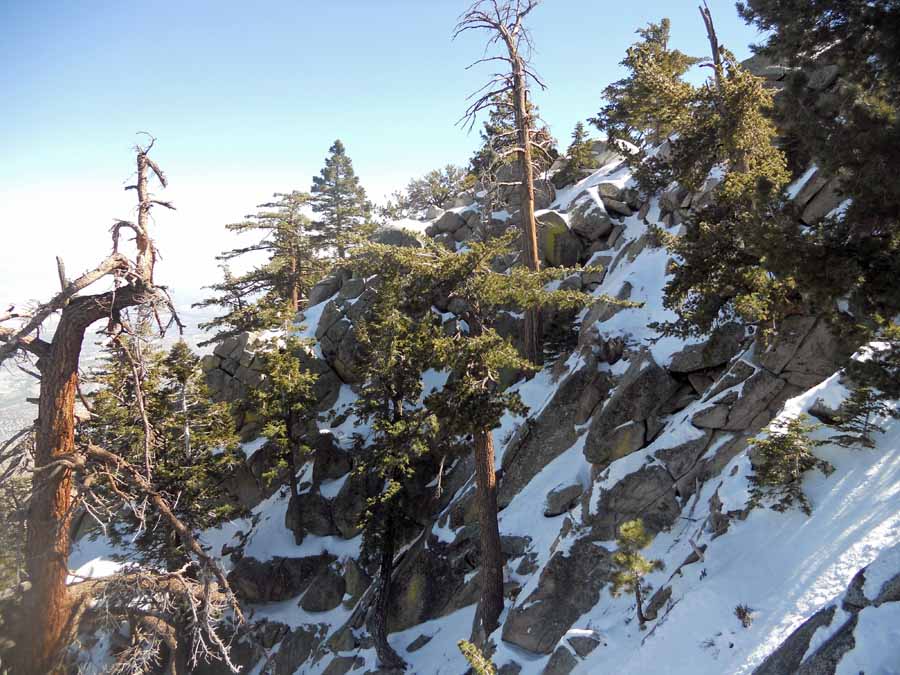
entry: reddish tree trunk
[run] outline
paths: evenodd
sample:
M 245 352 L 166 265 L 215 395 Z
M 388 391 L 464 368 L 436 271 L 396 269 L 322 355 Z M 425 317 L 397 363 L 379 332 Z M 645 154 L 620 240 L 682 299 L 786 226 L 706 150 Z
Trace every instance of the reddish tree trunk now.
M 497 490 L 494 463 L 494 446 L 491 432 L 488 430 L 475 433 L 475 462 L 480 531 L 481 561 L 481 596 L 480 603 L 472 639 L 479 643 L 497 628 L 504 604 L 503 587 L 503 561 L 497 515 Z

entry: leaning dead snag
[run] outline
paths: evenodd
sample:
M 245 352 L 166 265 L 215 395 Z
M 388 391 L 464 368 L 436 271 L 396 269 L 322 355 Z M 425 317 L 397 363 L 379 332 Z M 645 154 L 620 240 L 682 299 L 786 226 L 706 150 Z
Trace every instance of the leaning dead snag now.
M 112 226 L 112 253 L 93 269 L 70 281 L 61 258 L 56 259 L 61 291 L 29 312 L 8 311 L 0 315 L 0 362 L 16 355 L 31 355 L 40 378 L 39 417 L 35 431 L 34 462 L 27 522 L 26 568 L 32 587 L 25 602 L 29 639 L 21 642 L 16 658 L 14 673 L 61 673 L 63 652 L 75 628 L 78 613 L 66 586 L 72 514 L 76 505 L 74 486 L 77 471 L 86 471 L 88 457 L 101 462 L 107 476 L 113 459 L 95 450 L 83 455 L 76 446 L 75 400 L 79 393 L 79 358 L 87 329 L 99 321 L 106 321 L 106 332 L 113 335 L 122 329 L 122 316 L 129 308 L 140 307 L 159 320 L 159 308 L 172 306 L 164 290 L 154 284 L 153 273 L 157 253 L 150 232 L 150 214 L 155 205 L 173 209 L 173 204 L 155 198 L 148 185 L 152 174 L 165 188 L 166 176 L 149 155 L 154 143 L 152 137 L 147 146 L 136 146 L 136 182 L 125 189 L 137 191 L 137 222 L 119 220 Z M 166 520 L 165 500 L 153 491 L 148 465 L 145 477 L 119 457 L 115 462 L 117 472 L 131 475 L 131 491 L 124 493 L 139 501 L 149 500 Z M 199 546 L 190 546 L 185 534 L 169 517 L 168 522 L 194 554 L 201 569 L 213 564 Z M 131 258 L 120 251 L 121 234 L 126 230 L 133 232 L 136 251 Z M 59 313 L 59 322 L 50 341 L 40 336 L 46 320 Z M 113 288 L 102 293 L 83 294 L 89 287 L 102 280 L 111 280 Z M 225 576 L 211 572 L 213 578 L 221 587 Z M 1 325 L 18 320 L 18 326 Z

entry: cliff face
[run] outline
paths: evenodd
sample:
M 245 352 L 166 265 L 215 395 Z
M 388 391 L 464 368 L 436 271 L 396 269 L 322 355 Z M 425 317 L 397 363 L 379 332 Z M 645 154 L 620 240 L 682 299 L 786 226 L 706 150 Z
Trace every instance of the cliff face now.
M 630 173 L 617 154 L 601 146 L 604 166 L 574 185 L 556 191 L 547 181 L 539 218 L 542 256 L 546 264 L 588 264 L 592 268 L 559 282 L 599 298 L 576 317 L 555 316 L 547 323 L 577 331 L 559 360 L 528 381 L 513 384 L 531 410 L 526 418 L 507 415 L 494 432 L 500 476 L 500 524 L 506 561 L 507 603 L 492 658 L 503 673 L 720 673 L 841 672 L 887 672 L 900 661 L 900 643 L 880 637 L 897 626 L 900 518 L 900 425 L 891 420 L 873 449 L 853 450 L 827 444 L 816 451 L 837 468 L 830 477 L 808 475 L 803 485 L 813 504 L 813 515 L 745 508 L 754 459 L 746 443 L 776 417 L 788 418 L 807 412 L 826 421 L 847 393 L 838 370 L 851 351 L 817 316 L 792 316 L 766 345 L 739 324 L 726 325 L 707 337 L 687 340 L 658 336 L 649 324 L 673 318 L 662 303 L 669 256 L 647 232 L 653 223 L 675 233 L 687 211 L 708 199 L 713 179 L 697 194 L 675 189 L 643 204 L 630 186 Z M 320 376 L 318 396 L 323 414 L 314 445 L 317 451 L 300 476 L 302 495 L 294 502 L 258 479 L 270 464 L 265 438 L 246 443 L 247 467 L 233 479 L 233 489 L 254 516 L 205 533 L 203 538 L 229 570 L 231 582 L 252 610 L 253 626 L 234 646 L 246 672 L 313 673 L 378 672 L 374 650 L 363 629 L 371 573 L 358 562 L 361 538 L 357 524 L 371 486 L 352 472 L 351 436 L 365 431 L 348 412 L 358 382 L 353 327 L 375 291 L 349 270 L 340 270 L 313 289 L 311 306 L 297 321 L 300 333 L 316 341 L 306 358 Z M 464 673 L 467 667 L 455 643 L 469 637 L 478 594 L 478 536 L 471 460 L 463 459 L 419 481 L 421 530 L 406 542 L 396 562 L 390 618 L 391 642 L 415 673 Z M 647 578 L 655 590 L 645 604 L 647 630 L 638 630 L 633 597 L 610 595 L 615 534 L 622 523 L 638 517 L 656 538 L 645 554 L 666 564 Z M 432 236 L 454 250 L 485 229 L 500 230 L 515 223 L 515 205 L 486 217 L 474 192 L 425 223 L 403 222 L 377 235 L 388 242 L 417 246 L 417 237 Z M 222 397 L 236 397 L 259 383 L 251 335 L 220 345 L 206 361 L 209 380 Z M 824 190 L 811 170 L 791 189 L 805 206 Z M 77 568 L 97 551 L 84 541 L 71 562 Z M 511 313 L 500 330 L 517 336 L 520 318 Z M 428 371 L 426 388 L 442 387 L 447 374 Z M 640 304 L 626 309 L 599 300 L 603 294 Z M 242 430 L 248 439 L 256 432 L 249 414 Z M 825 426 L 814 433 L 824 439 L 832 434 Z M 453 307 L 438 307 L 451 322 Z M 439 477 L 443 492 L 432 498 Z

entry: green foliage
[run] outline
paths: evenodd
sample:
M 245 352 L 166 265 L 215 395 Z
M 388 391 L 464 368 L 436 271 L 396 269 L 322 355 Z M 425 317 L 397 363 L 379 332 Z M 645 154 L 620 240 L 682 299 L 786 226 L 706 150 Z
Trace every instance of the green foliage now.
M 690 118 L 692 100 L 696 93 L 694 88 L 682 79 L 687 70 L 701 60 L 669 48 L 670 20 L 664 17 L 658 24 L 652 23 L 636 32 L 642 39 L 628 48 L 625 58 L 619 63 L 629 71 L 626 77 L 609 85 L 603 93 L 606 104 L 590 122 L 607 135 L 609 141 L 624 140 L 640 147 L 647 143 L 656 144 L 681 128 Z
M 749 477 L 750 485 L 748 507 L 753 508 L 767 503 L 774 511 L 783 512 L 796 504 L 806 515 L 811 514 L 811 505 L 802 488 L 803 475 L 808 471 L 817 469 L 827 476 L 835 469 L 830 463 L 816 456 L 813 449 L 827 442 L 810 438 L 809 434 L 821 425 L 807 423 L 805 415 L 770 426 L 765 438 L 754 438 L 749 441 L 754 459 L 754 474 Z
M 458 648 L 465 658 L 476 675 L 496 675 L 496 668 L 489 658 L 487 658 L 477 646 L 470 642 L 465 640 L 460 640 L 457 644 Z
M 900 163 L 900 5 L 895 0 L 872 2 L 865 0 L 746 0 L 737 4 L 741 15 L 768 36 L 761 54 L 791 68 L 775 112 L 794 166 L 802 170 L 813 160 L 823 175 L 840 177 L 840 191 L 848 200 L 840 212 L 812 226 L 808 235 L 794 251 L 789 272 L 797 278 L 803 292 L 836 316 L 838 326 L 842 321 L 833 310 L 834 298 L 848 298 L 862 329 L 861 341 L 875 339 L 885 329 L 883 317 L 896 317 L 900 311 L 900 286 L 895 282 L 900 275 L 900 181 L 887 179 Z M 893 397 L 900 395 L 895 358 L 893 367 L 888 356 L 884 373 L 878 373 L 879 361 L 858 369 L 853 379 Z M 829 67 L 837 69 L 835 83 L 823 92 Z
M 251 390 L 248 403 L 262 425 L 261 432 L 276 449 L 279 460 L 270 470 L 263 474 L 264 480 L 271 481 L 287 470 L 292 488 L 292 494 L 296 492 L 295 457 L 308 455 L 312 450 L 303 442 L 302 426 L 314 417 L 316 402 L 314 387 L 317 376 L 304 366 L 304 352 L 309 349 L 309 344 L 291 335 L 283 338 L 273 338 L 261 348 L 257 355 L 263 362 L 264 384 Z
M 242 460 L 237 444 L 231 412 L 227 404 L 213 402 L 199 365 L 199 359 L 184 342 L 177 342 L 168 353 L 144 338 L 123 336 L 107 344 L 102 366 L 91 381 L 100 388 L 91 395 L 92 417 L 80 429 L 92 442 L 131 461 L 138 466 L 144 466 L 146 432 L 138 404 L 136 375 L 139 381 L 150 429 L 152 479 L 156 490 L 168 497 L 177 516 L 191 529 L 205 529 L 237 515 L 240 510 L 223 488 L 223 481 Z M 112 539 L 136 537 L 141 556 L 152 563 L 178 564 L 182 554 L 180 543 L 166 534 L 162 528 L 140 528 L 134 514 L 125 508 L 115 515 L 121 520 L 109 531 Z
M 432 170 L 420 178 L 410 180 L 404 192 L 393 192 L 387 204 L 379 208 L 379 216 L 388 221 L 422 216 L 423 212 L 432 206 L 445 209 L 451 207 L 455 197 L 472 185 L 468 174 L 464 168 L 449 164 L 441 169 Z
M 367 247 L 356 264 L 364 275 L 375 274 L 384 269 L 395 270 L 402 285 L 403 310 L 414 317 L 426 316 L 438 297 L 451 300 L 462 308 L 459 325 L 435 338 L 432 367 L 449 371 L 452 375 L 443 389 L 427 397 L 426 404 L 442 422 L 443 432 L 461 436 L 494 428 L 507 409 L 521 414 L 525 410 L 517 394 L 503 391 L 499 386 L 501 371 L 531 372 L 534 368 L 514 347 L 490 326 L 502 311 L 523 309 L 536 305 L 556 306 L 562 309 L 580 307 L 592 298 L 588 295 L 573 291 L 549 291 L 545 287 L 550 281 L 570 275 L 574 270 L 555 268 L 534 272 L 522 267 L 515 267 L 505 272 L 496 272 L 492 264 L 510 251 L 517 234 L 513 232 L 489 242 L 471 242 L 464 252 L 454 253 L 437 244 L 427 243 L 423 248 L 407 248 L 377 245 Z
M 356 472 L 378 476 L 379 493 L 369 498 L 364 531 L 364 552 L 370 555 L 379 548 L 383 536 L 395 537 L 405 527 L 412 525 L 409 495 L 404 486 L 415 474 L 423 456 L 428 453 L 435 441 L 438 429 L 437 419 L 423 404 L 422 374 L 430 367 L 434 357 L 435 342 L 441 328 L 429 311 L 425 316 L 417 316 L 403 310 L 402 283 L 398 268 L 382 267 L 373 304 L 365 319 L 354 326 L 361 349 L 368 356 L 361 360 L 362 385 L 353 409 L 360 423 L 367 423 L 371 431 L 367 439 L 357 435 Z
M 318 234 L 317 240 L 321 246 L 335 247 L 338 259 L 346 257 L 347 250 L 371 223 L 371 205 L 367 198 L 366 193 L 354 171 L 352 161 L 346 153 L 345 146 L 337 139 L 331 147 L 319 176 L 313 178 L 311 206 L 318 218 L 315 223 Z
M 559 188 L 581 180 L 588 171 L 598 168 L 597 161 L 592 152 L 592 142 L 588 136 L 583 123 L 578 121 L 572 135 L 572 141 L 566 152 L 566 165 L 553 178 L 554 185 Z
M 890 416 L 900 416 L 897 411 L 883 400 L 883 394 L 869 386 L 864 385 L 853 388 L 850 395 L 844 402 L 839 412 L 836 428 L 843 433 L 832 440 L 843 447 L 861 446 L 866 447 L 874 447 L 872 436 L 873 432 L 884 433 L 884 428 L 878 424 L 878 419 Z
M 481 133 L 482 145 L 474 154 L 470 161 L 469 170 L 472 175 L 494 181 L 500 168 L 517 160 L 517 154 L 513 151 L 518 145 L 513 99 L 511 93 L 495 96 L 488 119 L 484 121 Z M 537 171 L 542 172 L 548 170 L 558 155 L 553 138 L 547 126 L 535 123 L 539 120 L 538 108 L 528 100 L 526 107 L 531 120 L 531 134 L 533 158 Z
M 678 314 L 678 320 L 660 326 L 663 332 L 684 335 L 703 333 L 736 316 L 747 323 L 768 326 L 795 308 L 800 300 L 796 280 L 788 268 L 803 232 L 796 221 L 782 216 L 784 205 L 783 190 L 789 179 L 783 154 L 775 145 L 776 129 L 765 113 L 773 100 L 761 81 L 735 62 L 733 55 L 723 50 L 723 62 L 718 83 L 711 82 L 697 90 L 690 104 L 691 116 L 677 126 L 678 139 L 670 142 L 670 151 L 646 160 L 636 174 L 644 190 L 652 192 L 675 181 L 688 191 L 713 190 L 708 205 L 690 213 L 682 237 L 663 237 L 674 256 L 671 278 L 666 287 L 665 306 Z M 711 187 L 709 177 L 719 173 L 715 185 Z
M 260 205 L 256 213 L 239 222 L 225 225 L 229 231 L 256 239 L 253 243 L 224 252 L 217 257 L 223 264 L 223 280 L 210 287 L 214 294 L 193 307 L 221 306 L 226 312 L 199 327 L 218 331 L 204 345 L 241 332 L 272 328 L 281 325 L 295 313 L 310 289 L 328 269 L 327 251 L 329 247 L 303 212 L 310 204 L 309 194 L 295 191 L 290 193 L 276 193 L 271 201 Z M 264 255 L 266 261 L 235 277 L 228 266 L 229 262 L 247 255 Z
M 620 527 L 616 542 L 619 549 L 612 555 L 612 561 L 617 570 L 612 580 L 611 592 L 615 597 L 624 592 L 637 594 L 649 590 L 649 586 L 643 579 L 647 574 L 665 568 L 662 560 L 648 560 L 640 552 L 652 542 L 652 535 L 646 532 L 643 523 L 639 518 L 623 523 Z

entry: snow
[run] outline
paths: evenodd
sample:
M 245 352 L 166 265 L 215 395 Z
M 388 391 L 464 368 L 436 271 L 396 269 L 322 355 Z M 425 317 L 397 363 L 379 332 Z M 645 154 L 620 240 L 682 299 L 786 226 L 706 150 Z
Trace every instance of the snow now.
M 425 234 L 426 228 L 430 225 L 430 221 L 423 221 L 411 218 L 406 218 L 393 221 L 389 221 L 381 226 L 383 229 L 406 230 L 418 234 Z
M 674 608 L 650 638 L 639 633 L 615 608 L 622 602 L 604 598 L 574 626 L 599 629 L 608 637 L 608 646 L 592 654 L 574 673 L 599 672 L 615 662 L 618 673 L 656 673 L 660 662 L 668 663 L 666 673 L 749 673 L 811 614 L 840 594 L 859 569 L 872 562 L 880 552 L 900 545 L 900 422 L 892 419 L 876 448 L 860 452 L 826 444 L 817 452 L 836 466 L 830 478 L 817 473 L 807 475 L 803 485 L 813 504 L 813 514 L 808 518 L 796 510 L 784 513 L 755 509 L 744 522 L 734 520 L 727 534 L 708 542 L 705 562 L 684 568 L 684 576 L 672 579 Z M 697 503 L 704 506 L 716 488 L 721 496 L 745 494 L 749 464 L 745 453 L 737 456 L 718 478 L 704 486 Z M 677 524 L 671 532 L 661 533 L 648 550 L 648 557 L 660 557 L 677 564 L 690 552 Z M 736 604 L 748 604 L 756 617 L 750 628 L 743 628 L 733 614 Z M 820 386 L 787 403 L 795 411 L 808 400 L 830 395 Z M 707 514 L 701 510 L 693 515 L 700 525 Z M 655 573 L 650 580 L 665 580 L 666 573 Z M 871 645 L 881 655 L 886 642 Z M 734 503 L 725 508 L 741 508 L 743 504 Z M 841 385 L 833 380 L 825 389 Z M 891 646 L 896 664 L 896 642 Z
M 874 601 L 878 596 L 885 583 L 900 573 L 900 546 L 895 546 L 883 552 L 867 569 L 865 573 L 864 594 L 869 599 Z
M 786 191 L 788 197 L 792 200 L 796 198 L 799 193 L 816 172 L 817 168 L 815 164 L 812 164 L 804 173 L 801 177 L 789 185 Z
M 856 646 L 843 656 L 836 669 L 835 675 L 892 675 L 900 674 L 900 659 L 898 659 L 897 648 L 900 643 L 900 602 L 893 602 L 877 608 L 868 606 L 859 613 L 857 626 L 854 632 Z
M 268 441 L 267 437 L 261 436 L 251 441 L 240 444 L 240 447 L 247 460 L 251 459 L 254 454 L 263 447 Z

